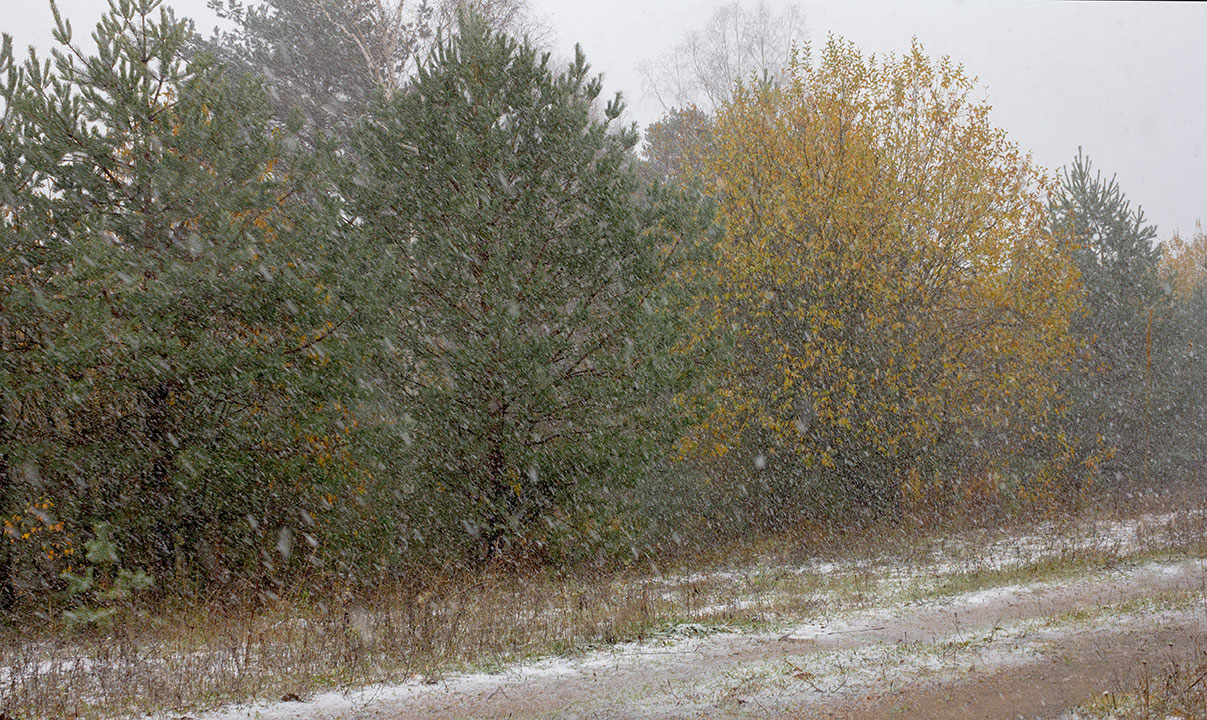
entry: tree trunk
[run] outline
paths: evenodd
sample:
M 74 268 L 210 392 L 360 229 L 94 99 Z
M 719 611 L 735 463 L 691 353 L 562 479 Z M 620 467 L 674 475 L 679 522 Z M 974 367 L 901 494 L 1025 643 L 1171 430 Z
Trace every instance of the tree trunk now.
M 501 438 L 497 435 L 491 438 L 487 462 L 488 482 L 488 511 L 487 516 L 488 526 L 484 535 L 483 560 L 487 561 L 502 554 L 503 546 L 506 542 L 507 524 L 508 493 L 510 489 L 505 477 L 505 460 Z
M 0 613 L 7 615 L 15 609 L 16 600 L 15 585 L 10 538 L 0 532 Z M 7 454 L 0 452 L 0 500 L 10 498 L 14 490 L 11 471 Z M 0 504 L 0 512 L 7 514 L 10 509 Z M 0 442 L 4 442 L 4 438 L 0 438 Z
M 168 384 L 160 384 L 150 392 L 147 425 L 147 436 L 149 451 L 153 454 L 148 481 L 144 488 L 147 512 L 152 514 L 148 539 L 148 560 L 159 580 L 168 580 L 176 565 L 175 546 L 176 522 L 173 516 L 175 507 L 174 492 L 171 486 L 171 470 L 173 463 L 174 451 L 169 447 L 168 434 L 167 402 L 170 396 L 170 390 Z

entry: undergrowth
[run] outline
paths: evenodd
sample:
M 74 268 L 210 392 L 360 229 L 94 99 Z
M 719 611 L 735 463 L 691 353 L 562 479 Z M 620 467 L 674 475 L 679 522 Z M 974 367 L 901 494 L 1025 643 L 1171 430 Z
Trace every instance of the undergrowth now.
M 200 709 L 248 699 L 268 699 L 373 683 L 434 682 L 451 673 L 470 670 L 488 671 L 541 656 L 572 655 L 607 644 L 666 636 L 680 625 L 755 631 L 885 601 L 957 594 L 979 588 L 1049 579 L 1122 562 L 1206 554 L 1203 512 L 1177 512 L 1150 524 L 1137 520 L 1133 545 L 1096 530 L 1100 523 L 1127 518 L 1118 510 L 1098 505 L 1076 516 L 1050 519 L 1035 536 L 1048 539 L 1014 563 L 1000 564 L 1000 546 L 1036 524 L 983 529 L 949 527 L 824 535 L 808 539 L 781 536 L 668 558 L 660 567 L 521 571 L 500 565 L 480 572 L 446 572 L 421 584 L 397 582 L 366 592 L 319 593 L 303 585 L 270 601 L 175 603 L 132 610 L 116 618 L 112 630 L 71 633 L 51 616 L 0 632 L 0 712 L 18 720 L 71 716 L 85 718 Z M 1157 510 L 1159 505 L 1137 503 L 1137 510 Z M 1175 504 L 1184 509 L 1202 506 L 1181 500 Z

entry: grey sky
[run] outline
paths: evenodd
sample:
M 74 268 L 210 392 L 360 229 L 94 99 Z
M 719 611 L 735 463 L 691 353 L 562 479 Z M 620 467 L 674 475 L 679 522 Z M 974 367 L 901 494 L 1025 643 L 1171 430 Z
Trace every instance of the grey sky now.
M 1067 163 L 1081 145 L 1099 169 L 1117 174 L 1123 189 L 1158 227 L 1163 240 L 1176 228 L 1189 235 L 1197 218 L 1207 219 L 1207 64 L 1203 62 L 1201 42 L 1207 30 L 1207 5 L 1196 3 L 927 0 L 923 1 L 841 0 L 801 3 L 813 43 L 822 42 L 831 31 L 857 43 L 865 52 L 901 52 L 916 35 L 930 55 L 949 55 L 980 80 L 998 123 L 1043 166 L 1054 168 Z M 567 56 L 575 41 L 582 44 L 595 70 L 604 73 L 607 91 L 623 90 L 630 106 L 629 118 L 643 127 L 657 117 L 660 109 L 652 99 L 644 97 L 638 64 L 657 57 L 678 41 L 685 30 L 699 24 L 721 0 L 533 0 L 534 7 L 552 29 L 556 51 Z M 50 12 L 43 0 L 0 0 L 4 29 L 24 44 L 49 45 Z M 60 0 L 60 9 L 72 19 L 78 36 L 87 35 L 106 0 Z M 180 13 L 196 17 L 204 30 L 214 25 L 204 0 L 171 0 Z

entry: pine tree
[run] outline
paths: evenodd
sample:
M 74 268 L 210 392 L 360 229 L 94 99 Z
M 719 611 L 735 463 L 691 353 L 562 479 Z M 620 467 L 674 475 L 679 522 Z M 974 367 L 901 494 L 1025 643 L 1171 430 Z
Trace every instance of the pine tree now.
M 649 181 L 688 183 L 690 179 L 701 175 L 703 162 L 710 143 L 713 130 L 711 118 L 693 107 L 669 111 L 647 128 L 642 163 L 639 167 L 640 174 Z
M 222 68 L 200 57 L 186 63 L 183 51 L 189 29 L 153 0 L 113 0 L 96 29 L 97 53 L 88 57 L 71 45 L 71 25 L 59 17 L 53 64 L 29 58 L 5 94 L 9 122 L 20 131 L 5 137 L 2 331 L 4 404 L 0 451 L 9 484 L 20 467 L 21 487 L 7 497 L 32 521 L 85 536 L 94 521 L 110 521 L 130 562 L 147 566 L 163 580 L 232 562 L 267 571 L 277 532 L 313 520 L 320 496 L 342 493 L 360 478 L 339 426 L 353 391 L 340 332 L 350 313 L 335 287 L 330 239 L 339 212 L 310 155 L 291 154 L 273 126 L 264 87 L 248 79 L 227 79 Z
M 455 31 L 455 16 L 460 9 L 476 9 L 498 30 L 536 29 L 524 0 L 258 0 L 248 3 L 237 0 L 209 0 L 210 8 L 234 26 L 232 30 L 216 32 L 209 40 L 194 40 L 196 47 L 267 81 L 278 119 L 283 121 L 296 112 L 302 121 L 302 138 L 311 141 L 326 136 L 343 144 L 358 119 L 368 112 L 377 93 L 390 97 L 408 84 L 420 59 L 430 51 L 435 37 Z
M 1157 386 L 1163 424 L 1156 436 L 1162 439 L 1170 456 L 1169 469 L 1177 472 L 1181 478 L 1201 481 L 1203 470 L 1207 465 L 1207 449 L 1202 430 L 1207 424 L 1207 403 L 1203 399 L 1207 381 L 1207 233 L 1198 225 L 1193 235 L 1185 239 L 1177 232 L 1162 244 L 1161 281 L 1172 290 L 1172 337 L 1167 340 L 1171 350 L 1170 365 L 1158 380 Z
M 602 120 L 593 119 L 592 106 L 602 90 L 599 78 L 592 79 L 581 50 L 566 71 L 554 71 L 547 54 L 492 30 L 478 16 L 463 16 L 458 34 L 441 43 L 409 91 L 383 105 L 359 135 L 354 154 L 364 160 L 351 189 L 367 242 L 396 260 L 397 299 L 394 303 L 393 375 L 413 453 L 434 494 L 444 493 L 481 558 L 524 542 L 537 545 L 569 528 L 592 533 L 591 508 L 603 491 L 637 479 L 669 449 L 678 433 L 673 395 L 688 381 L 687 358 L 672 351 L 681 343 L 690 292 L 675 282 L 699 251 L 706 221 L 700 203 L 674 194 L 645 195 L 628 166 L 636 131 L 615 126 L 622 109 L 620 97 L 608 103 Z
M 222 18 L 235 24 L 232 31 L 218 32 L 207 41 L 197 43 L 200 48 L 268 82 L 277 117 L 283 120 L 296 110 L 303 121 L 303 136 L 313 140 L 328 133 L 343 137 L 367 110 L 376 93 L 390 94 L 397 91 L 412 67 L 421 43 L 431 30 L 431 11 L 426 2 L 417 3 L 414 9 L 368 0 L 339 1 L 269 0 L 248 5 L 234 0 L 211 0 L 210 5 Z
M 1130 474 L 1142 471 L 1152 452 L 1154 378 L 1164 374 L 1167 355 L 1163 339 L 1168 336 L 1169 302 L 1159 278 L 1160 249 L 1154 243 L 1157 228 L 1147 224 L 1141 209 L 1133 208 L 1114 177 L 1104 178 L 1081 151 L 1064 171 L 1048 208 L 1053 232 L 1062 239 L 1079 270 L 1086 312 L 1075 317 L 1071 329 L 1082 345 L 1080 360 L 1064 381 L 1073 435 L 1084 440 L 1100 436 L 1117 454 L 1107 469 Z

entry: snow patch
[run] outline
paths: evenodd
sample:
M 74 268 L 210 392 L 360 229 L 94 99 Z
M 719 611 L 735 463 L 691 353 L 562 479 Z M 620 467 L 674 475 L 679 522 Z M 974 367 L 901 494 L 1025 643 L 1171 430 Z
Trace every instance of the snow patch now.
M 351 720 L 362 717 L 373 706 L 389 706 L 433 695 L 491 696 L 496 693 L 505 693 L 506 688 L 538 680 L 554 679 L 577 675 L 587 676 L 599 671 L 634 664 L 658 665 L 661 661 L 689 653 L 699 646 L 707 632 L 698 634 L 685 632 L 663 640 L 661 645 L 642 643 L 621 643 L 611 648 L 572 658 L 560 657 L 512 665 L 498 672 L 477 672 L 452 675 L 439 679 L 416 677 L 399 684 L 383 684 L 323 693 L 302 701 L 261 702 L 232 705 L 190 716 L 198 720 Z M 158 720 L 175 719 L 179 714 L 161 716 Z

